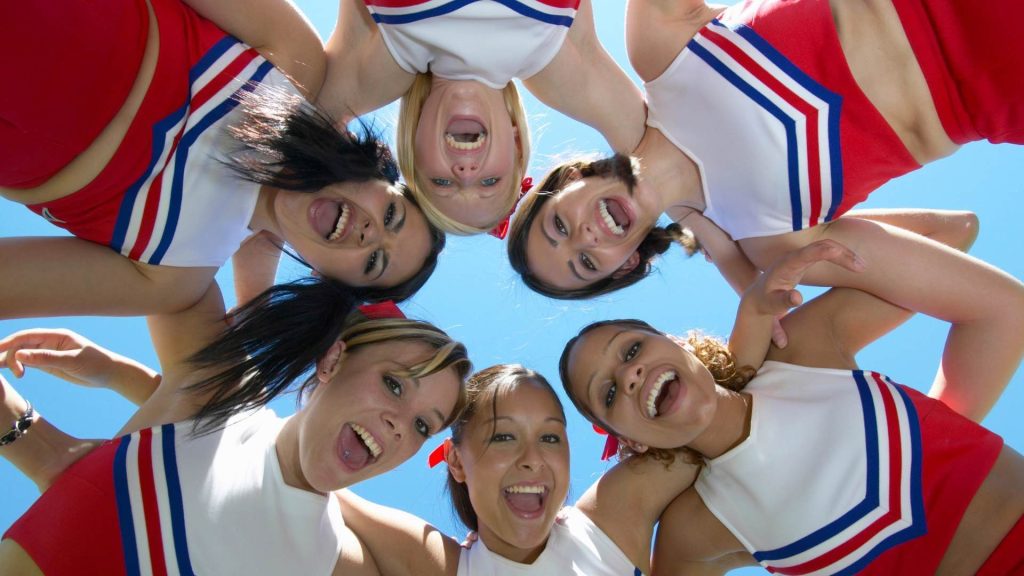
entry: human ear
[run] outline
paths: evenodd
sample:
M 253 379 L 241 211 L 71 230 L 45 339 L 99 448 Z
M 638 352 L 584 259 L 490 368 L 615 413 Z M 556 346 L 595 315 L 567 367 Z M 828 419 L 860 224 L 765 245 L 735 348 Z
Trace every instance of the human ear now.
M 453 444 L 447 455 L 447 464 L 449 471 L 455 480 L 460 483 L 464 483 L 466 478 L 465 471 L 459 453 L 459 448 Z
M 616 271 L 612 273 L 612 278 L 618 279 L 626 275 L 636 269 L 639 264 L 641 259 L 638 251 L 634 251 L 630 256 Z
M 644 453 L 650 448 L 646 445 L 632 440 L 626 439 L 620 439 L 620 443 L 621 442 L 626 445 L 634 452 L 640 454 Z
M 345 342 L 339 338 L 317 362 L 317 379 L 322 383 L 330 381 L 337 373 L 341 365 L 346 347 Z

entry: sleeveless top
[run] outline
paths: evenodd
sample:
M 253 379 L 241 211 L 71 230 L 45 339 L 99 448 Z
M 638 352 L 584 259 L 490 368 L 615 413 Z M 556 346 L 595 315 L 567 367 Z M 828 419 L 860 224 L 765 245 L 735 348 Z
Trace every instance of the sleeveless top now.
M 514 78 L 529 78 L 547 66 L 560 49 L 577 11 L 579 0 L 476 0 L 420 1 L 364 0 L 394 60 L 406 71 L 415 74 L 429 71 L 442 78 L 454 80 L 475 80 L 495 89 L 502 89 Z

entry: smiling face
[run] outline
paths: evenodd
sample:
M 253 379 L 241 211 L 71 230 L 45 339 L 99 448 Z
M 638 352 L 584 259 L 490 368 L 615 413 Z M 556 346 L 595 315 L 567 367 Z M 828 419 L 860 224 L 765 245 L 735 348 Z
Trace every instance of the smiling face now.
M 466 483 L 473 508 L 478 518 L 479 534 L 489 549 L 507 558 L 522 562 L 531 562 L 543 549 L 557 513 L 564 504 L 569 481 L 569 450 L 564 417 L 552 391 L 525 379 L 496 399 L 495 410 L 483 406 L 466 426 L 463 438 L 449 464 L 451 472 L 457 481 Z
M 326 187 L 313 194 L 281 191 L 275 197 L 273 207 L 280 236 L 307 262 L 322 275 L 355 287 L 393 287 L 409 279 L 421 269 L 429 253 L 431 244 L 429 228 L 422 212 L 402 195 L 397 188 L 380 179 L 364 182 L 349 182 Z
M 436 351 L 428 345 L 414 341 L 393 340 L 381 343 L 365 345 L 344 354 L 339 362 L 331 362 L 330 355 L 321 362 L 317 376 L 321 381 L 310 395 L 307 404 L 294 418 L 299 419 L 297 457 L 282 451 L 282 444 L 277 445 L 283 472 L 291 484 L 322 493 L 348 486 L 392 469 L 413 455 L 427 438 L 441 429 L 454 409 L 458 400 L 461 382 L 453 366 L 419 379 L 403 375 L 413 366 L 431 357 Z
M 457 81 L 441 79 L 434 76 L 429 95 L 424 102 L 415 133 L 415 161 L 416 179 L 431 203 L 446 216 L 461 223 L 483 229 L 492 227 L 506 216 L 514 195 L 518 193 L 518 185 L 514 176 L 518 157 L 517 132 L 504 102 L 502 92 L 474 81 Z
M 653 206 L 651 195 L 642 180 L 631 188 L 619 179 L 599 176 L 576 177 L 539 208 L 531 227 L 527 232 L 526 249 L 529 268 L 536 278 L 548 285 L 565 290 L 580 289 L 609 276 L 618 277 L 642 265 L 637 249 L 654 226 L 660 213 Z
M 568 387 L 575 399 L 589 410 L 593 416 L 623 438 L 649 447 L 671 449 L 686 446 L 708 428 L 716 412 L 718 398 L 713 377 L 696 356 L 666 336 L 631 327 L 611 324 L 592 329 L 579 338 L 569 353 L 567 364 Z

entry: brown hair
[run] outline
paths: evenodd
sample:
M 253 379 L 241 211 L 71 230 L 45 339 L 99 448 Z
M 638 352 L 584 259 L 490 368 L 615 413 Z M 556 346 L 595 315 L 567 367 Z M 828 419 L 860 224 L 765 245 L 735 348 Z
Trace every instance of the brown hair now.
M 578 170 L 582 177 L 595 176 L 618 179 L 631 190 L 637 183 L 638 163 L 636 159 L 622 154 L 593 161 L 580 160 L 561 164 L 547 174 L 541 182 L 520 202 L 510 226 L 507 251 L 510 263 L 514 270 L 519 273 L 527 286 L 538 293 L 557 299 L 584 299 L 609 293 L 629 286 L 644 278 L 652 271 L 652 259 L 668 250 L 674 241 L 680 243 L 688 255 L 693 255 L 700 248 L 692 233 L 675 223 L 665 227 L 653 227 L 637 248 L 641 262 L 632 270 L 617 278 L 609 276 L 582 288 L 566 289 L 551 285 L 541 280 L 530 270 L 526 248 L 529 232 L 540 209 L 549 199 L 559 194 L 571 181 L 574 170 Z
M 480 228 L 456 221 L 439 210 L 423 192 L 430 184 L 422 178 L 415 168 L 415 137 L 423 106 L 431 91 L 432 73 L 419 73 L 401 100 L 396 138 L 398 162 L 401 172 L 428 221 L 443 231 L 457 235 L 472 235 L 487 232 L 513 210 L 519 197 L 519 188 L 526 171 L 530 155 L 530 137 L 525 107 L 515 83 L 510 81 L 502 90 L 505 107 L 518 134 L 517 156 L 511 177 L 503 184 L 508 188 L 506 205 L 501 208 L 499 219 L 487 227 Z
M 564 420 L 564 409 L 560 400 L 549 382 L 540 374 L 533 370 L 517 364 L 499 364 L 480 371 L 469 377 L 466 386 L 466 405 L 461 414 L 451 426 L 451 441 L 456 447 L 462 443 L 466 428 L 473 419 L 485 406 L 489 406 L 491 415 L 496 418 L 499 398 L 507 395 L 523 383 L 529 383 L 550 392 Z M 456 481 L 449 470 L 446 487 L 455 512 L 462 523 L 471 530 L 475 531 L 479 529 L 477 516 L 470 499 L 467 484 Z
M 750 366 L 737 366 L 734 357 L 722 339 L 691 330 L 686 337 L 686 343 L 693 347 L 693 353 L 697 358 L 710 372 L 716 384 L 733 391 L 741 391 L 757 372 Z M 615 436 L 622 438 L 609 424 L 597 418 L 587 405 L 573 393 L 568 376 L 568 358 L 573 348 L 582 337 L 592 331 L 605 326 L 615 326 L 647 332 L 656 335 L 669 336 L 644 321 L 632 319 L 621 319 L 596 322 L 586 326 L 574 337 L 566 343 L 559 361 L 559 373 L 565 392 L 579 412 L 589 421 Z M 650 448 L 642 454 L 637 454 L 624 443 L 620 443 L 619 459 L 634 455 L 640 455 L 671 463 L 675 458 L 680 457 L 691 463 L 700 463 L 700 455 L 686 447 L 671 449 Z

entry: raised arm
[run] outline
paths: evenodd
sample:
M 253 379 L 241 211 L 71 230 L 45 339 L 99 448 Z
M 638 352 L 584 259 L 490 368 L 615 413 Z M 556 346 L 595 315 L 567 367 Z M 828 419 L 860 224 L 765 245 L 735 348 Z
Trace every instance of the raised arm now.
M 0 375 L 0 437 L 10 432 L 15 422 L 19 422 L 19 428 L 24 430 L 24 434 L 8 444 L 0 447 L 0 456 L 6 459 L 36 484 L 40 491 L 45 491 L 64 470 L 99 444 L 97 440 L 82 440 L 65 433 L 51 424 L 35 409 L 28 415 L 29 403 Z M 30 424 L 25 430 L 23 425 L 30 420 Z
M 187 268 L 147 265 L 133 261 L 106 247 L 76 238 L 66 237 L 27 237 L 23 238 L 0 238 L 0 278 L 9 279 L 0 284 L 0 318 L 44 317 L 74 315 L 130 316 L 182 310 L 198 301 L 212 280 L 216 270 L 212 268 Z
M 643 81 L 650 81 L 660 76 L 699 29 L 720 13 L 723 8 L 707 6 L 702 0 L 629 0 L 626 17 L 626 41 L 628 56 L 632 66 Z
M 1024 284 L 1005 273 L 983 262 L 929 239 L 883 223 L 856 218 L 841 218 L 834 222 L 795 233 L 740 241 L 744 250 L 755 263 L 770 262 L 779 254 L 819 239 L 833 239 L 853 249 L 868 264 L 865 272 L 854 274 L 837 267 L 820 264 L 814 266 L 803 276 L 807 284 L 856 288 L 875 295 L 901 307 L 948 321 L 952 324 L 938 373 L 929 394 L 970 418 L 980 421 L 999 397 L 1024 355 Z
M 316 102 L 333 117 L 344 123 L 353 117 L 373 111 L 398 99 L 409 89 L 415 76 L 401 68 L 390 54 L 377 27 L 362 0 L 341 0 L 337 24 L 326 44 L 327 65 L 325 82 Z
M 654 525 L 665 509 L 681 492 L 691 485 L 696 477 L 699 467 L 677 458 L 670 464 L 645 456 L 634 456 L 618 464 L 604 474 L 580 497 L 575 506 L 590 518 L 623 551 L 633 564 L 646 574 L 650 573 L 651 543 L 654 533 Z
M 326 63 L 323 45 L 311 23 L 290 0 L 183 0 L 186 4 L 230 34 L 256 49 L 273 64 L 287 74 L 306 97 L 311 99 L 316 96 L 323 82 Z
M 418 517 L 399 510 L 378 505 L 361 498 L 348 489 L 334 493 L 341 507 L 346 525 L 356 534 L 368 550 L 382 573 L 391 576 L 456 576 L 461 549 L 458 543 Z
M 282 241 L 269 232 L 263 231 L 251 236 L 232 256 L 232 264 L 236 302 L 239 307 L 254 298 L 275 283 L 277 270 L 280 261 Z
M 582 0 L 565 42 L 553 60 L 540 72 L 529 78 L 523 79 L 524 86 L 546 105 L 598 130 L 617 153 L 631 153 L 642 138 L 645 129 L 646 111 L 642 93 L 610 56 L 598 39 L 594 26 L 593 11 L 590 0 Z
M 24 376 L 26 367 L 33 367 L 70 382 L 87 387 L 106 388 L 116 392 L 137 405 L 146 401 L 159 385 L 161 377 L 158 372 L 136 361 L 101 347 L 77 333 L 62 329 L 34 329 L 17 332 L 0 340 L 0 366 L 6 366 L 18 379 Z

